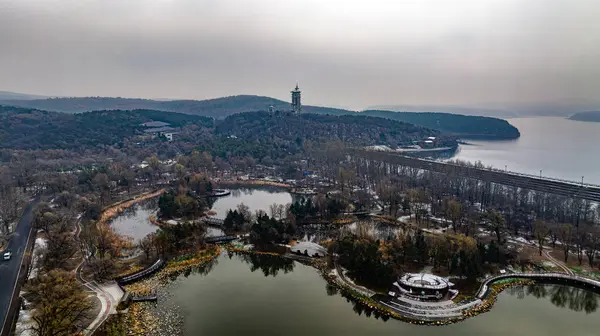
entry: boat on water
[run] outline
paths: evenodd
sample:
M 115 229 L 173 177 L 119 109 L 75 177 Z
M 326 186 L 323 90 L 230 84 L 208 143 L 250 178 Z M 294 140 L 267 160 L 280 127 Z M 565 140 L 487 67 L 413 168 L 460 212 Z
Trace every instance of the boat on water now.
M 317 193 L 315 190 L 307 188 L 295 188 L 290 192 L 293 194 L 304 196 L 313 196 L 317 194 Z

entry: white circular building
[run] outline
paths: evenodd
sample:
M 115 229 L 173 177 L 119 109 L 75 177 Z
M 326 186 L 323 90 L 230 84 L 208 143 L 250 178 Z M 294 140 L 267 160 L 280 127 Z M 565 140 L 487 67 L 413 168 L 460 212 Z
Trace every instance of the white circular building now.
M 395 289 L 401 294 L 403 295 L 426 300 L 440 300 L 447 295 L 449 290 L 454 284 L 442 277 L 431 274 L 423 273 L 406 273 L 399 278 L 394 284 Z

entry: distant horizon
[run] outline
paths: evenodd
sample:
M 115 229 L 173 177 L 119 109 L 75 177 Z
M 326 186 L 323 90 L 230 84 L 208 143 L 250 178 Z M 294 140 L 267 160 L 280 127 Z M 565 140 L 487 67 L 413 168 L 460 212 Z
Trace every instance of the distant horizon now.
M 569 116 L 575 113 L 600 110 L 600 103 L 580 102 L 575 102 L 571 104 L 535 102 L 525 103 L 521 107 L 517 106 L 511 107 L 498 107 L 502 105 L 498 103 L 489 103 L 489 107 L 484 103 L 469 105 L 443 104 L 441 105 L 419 104 L 378 104 L 359 108 L 355 108 L 331 104 L 318 104 L 306 103 L 306 95 L 303 91 L 303 105 L 307 106 L 311 106 L 332 108 L 358 112 L 369 110 L 383 110 L 397 112 L 435 112 L 474 115 L 487 116 L 503 118 L 528 117 L 539 116 L 559 116 L 557 117 Z M 126 99 L 136 99 L 154 101 L 177 101 L 181 100 L 194 101 L 203 101 L 240 96 L 262 97 L 279 100 L 283 102 L 289 102 L 290 98 L 281 98 L 255 94 L 234 94 L 208 98 L 154 98 L 127 96 L 105 96 L 99 95 L 77 96 L 61 95 L 63 96 L 52 96 L 36 93 L 28 93 L 5 90 L 0 90 L 0 101 L 21 100 L 40 100 L 56 98 L 60 99 L 81 98 L 103 98 Z M 14 98 L 6 99 L 2 98 L 3 94 L 14 95 L 21 95 L 25 98 Z M 562 112 L 555 112 L 562 110 Z

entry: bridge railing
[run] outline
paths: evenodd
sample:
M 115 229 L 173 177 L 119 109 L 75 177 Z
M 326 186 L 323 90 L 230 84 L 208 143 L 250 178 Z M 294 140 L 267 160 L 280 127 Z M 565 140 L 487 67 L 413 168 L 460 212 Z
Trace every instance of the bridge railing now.
M 589 285 L 600 289 L 600 281 L 578 276 L 561 273 L 514 273 L 510 274 L 506 274 L 493 277 L 486 279 L 482 285 L 477 293 L 476 297 L 480 299 L 484 298 L 487 293 L 489 289 L 490 284 L 499 280 L 505 279 L 516 278 L 532 279 L 541 278 L 560 280 L 560 279 L 572 281 L 586 285 Z
M 164 266 L 164 262 L 162 259 L 158 259 L 155 263 L 148 268 L 134 274 L 130 275 L 117 279 L 116 278 L 117 283 L 122 284 L 127 284 L 138 280 L 155 272 Z

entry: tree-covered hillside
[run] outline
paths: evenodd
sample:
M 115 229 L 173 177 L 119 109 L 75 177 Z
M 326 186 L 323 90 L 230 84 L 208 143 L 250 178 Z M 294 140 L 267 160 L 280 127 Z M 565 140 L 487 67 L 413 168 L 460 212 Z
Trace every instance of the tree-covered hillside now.
M 93 97 L 79 98 L 56 98 L 37 100 L 16 100 L 1 102 L 3 104 L 59 112 L 76 113 L 99 110 L 110 110 L 117 109 L 122 110 L 147 109 L 206 116 L 224 120 L 229 115 L 246 112 L 267 111 L 271 105 L 277 111 L 290 111 L 290 104 L 284 101 L 267 97 L 246 95 L 233 96 L 206 100 L 183 100 L 161 101 L 141 99 Z M 338 115 L 363 115 L 375 116 L 395 120 L 403 121 L 453 134 L 464 138 L 511 139 L 518 138 L 520 135 L 518 130 L 503 119 L 442 113 L 427 112 L 417 113 L 382 111 L 374 110 L 359 112 L 341 109 L 315 106 L 303 106 L 303 112 L 308 113 Z
M 207 116 L 218 119 L 222 119 L 232 114 L 245 112 L 266 111 L 271 106 L 280 111 L 287 111 L 291 108 L 289 102 L 262 96 L 244 95 L 226 97 L 204 100 L 174 100 L 162 101 L 145 99 L 129 98 L 94 97 L 80 97 L 25 100 L 8 100 L 0 101 L 0 105 L 7 105 L 38 109 L 48 111 L 70 113 L 78 113 L 101 110 L 125 110 L 144 109 L 165 111 Z M 308 113 L 332 114 L 337 115 L 352 113 L 354 112 L 346 110 L 333 108 L 313 106 L 303 106 L 303 110 Z
M 480 139 L 514 139 L 520 136 L 518 129 L 513 126 L 506 120 L 496 118 L 477 116 L 468 116 L 455 114 L 428 112 L 397 112 L 373 110 L 361 112 L 367 115 L 402 121 L 425 127 L 439 130 L 445 133 L 452 134 L 465 138 Z
M 430 136 L 440 136 L 440 132 L 406 123 L 381 118 L 356 115 L 345 115 L 339 116 L 312 114 L 305 114 L 297 115 L 287 112 L 270 113 L 266 112 L 253 112 L 233 115 L 218 123 L 215 132 L 215 142 L 210 144 L 204 144 L 202 148 L 223 156 L 227 152 L 234 156 L 250 154 L 255 157 L 263 157 L 267 156 L 274 158 L 296 153 L 308 142 L 316 144 L 331 141 L 339 140 L 352 145 L 362 146 L 380 144 L 386 144 L 392 146 L 411 144 L 416 140 L 422 140 Z M 445 138 L 445 144 L 452 146 L 456 145 L 455 138 Z
M 430 136 L 442 138 L 442 145 L 456 146 L 454 137 L 447 137 L 434 130 L 402 122 L 356 114 L 337 116 L 306 113 L 298 115 L 288 112 L 254 112 L 234 114 L 222 120 L 215 120 L 207 117 L 149 110 L 119 111 L 103 111 L 69 114 L 13 107 L 0 106 L 0 148 L 19 149 L 61 149 L 82 152 L 110 146 L 121 148 L 135 137 L 135 142 L 148 141 L 142 123 L 150 121 L 160 121 L 168 123 L 180 132 L 172 145 L 178 147 L 177 151 L 185 151 L 195 148 L 207 151 L 217 156 L 228 157 L 280 158 L 292 154 L 297 154 L 306 149 L 307 145 L 339 140 L 351 145 L 361 146 L 386 144 L 392 146 L 411 144 L 416 140 L 422 140 Z M 153 144 L 160 147 L 160 140 L 152 137 Z
M 212 127 L 213 123 L 212 119 L 206 117 L 147 110 L 121 111 L 101 111 L 78 114 L 68 114 L 6 106 L 0 106 L 0 148 L 27 149 L 67 149 L 76 150 L 90 148 L 100 145 L 110 145 L 121 142 L 125 138 L 141 134 L 145 128 L 141 124 L 148 121 L 162 121 L 177 127 L 189 124 L 194 124 L 204 127 Z

